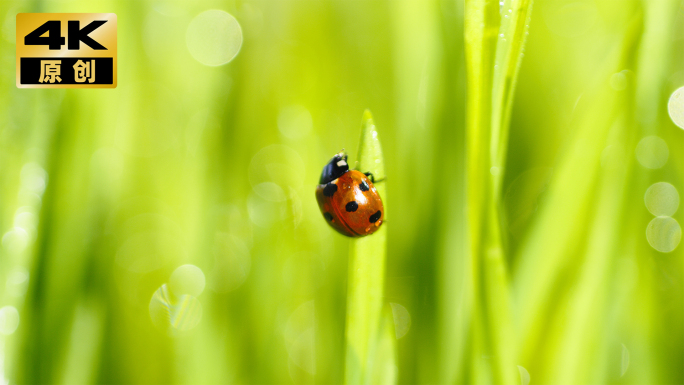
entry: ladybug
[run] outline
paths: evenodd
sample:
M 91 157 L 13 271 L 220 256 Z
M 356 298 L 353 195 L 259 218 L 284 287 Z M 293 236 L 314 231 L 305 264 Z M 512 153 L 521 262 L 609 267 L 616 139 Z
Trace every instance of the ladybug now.
M 327 223 L 341 234 L 351 237 L 362 237 L 373 233 L 378 230 L 383 222 L 384 210 L 382 201 L 373 184 L 373 175 L 369 173 L 365 174 L 356 170 L 349 170 L 346 153 L 342 152 L 335 155 L 323 169 L 316 191 L 316 196 L 319 207 Z

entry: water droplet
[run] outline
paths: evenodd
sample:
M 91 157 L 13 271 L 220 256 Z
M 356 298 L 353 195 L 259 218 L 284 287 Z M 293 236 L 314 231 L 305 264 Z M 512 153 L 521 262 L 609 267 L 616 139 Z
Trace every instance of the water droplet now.
M 410 314 L 406 308 L 402 305 L 397 303 L 390 303 L 391 308 L 394 322 L 396 339 L 399 339 L 405 336 L 408 332 L 410 328 L 411 324 L 411 318 Z
M 172 334 L 176 331 L 184 331 L 189 330 L 197 326 L 201 320 L 202 312 L 202 306 L 198 299 L 190 295 L 183 295 L 176 297 L 168 288 L 166 284 L 157 289 L 150 300 L 149 310 L 152 321 L 158 328 Z
M 490 169 L 490 174 L 494 176 L 498 176 L 500 173 L 500 168 L 495 166 L 492 166 Z
M 623 343 L 622 345 L 621 366 L 621 378 L 625 374 L 629 366 L 630 360 L 630 356 L 629 351 Z
M 188 264 L 177 267 L 171 275 L 169 281 L 169 288 L 176 296 L 180 296 L 186 294 L 197 297 L 203 292 L 205 285 L 205 278 L 204 274 L 200 268 L 191 264 Z
M 668 112 L 674 124 L 683 129 L 684 129 L 684 87 L 681 87 L 673 92 L 668 102 Z
M 186 43 L 191 54 L 196 60 L 205 65 L 210 66 L 217 66 L 225 64 L 233 60 L 240 50 L 243 40 L 242 30 L 239 23 L 233 16 L 226 12 L 221 10 L 208 10 L 197 15 L 191 22 L 188 27 L 186 34 Z
M 517 367 L 519 371 L 521 380 L 521 385 L 528 385 L 530 382 L 530 376 L 528 371 L 522 366 L 518 365 Z
M 504 15 L 504 16 L 507 20 L 509 17 L 509 15 Z
M 504 35 L 502 32 L 499 36 L 503 38 L 504 36 Z
M 636 148 L 636 156 L 639 163 L 644 167 L 652 169 L 657 169 L 663 167 L 667 162 L 669 155 L 669 149 L 666 142 L 658 136 L 647 136 L 640 140 Z
M 665 253 L 673 251 L 678 245 L 681 239 L 681 228 L 678 222 L 674 218 L 662 216 L 653 219 L 648 225 L 646 231 L 646 236 L 649 243 L 655 250 Z
M 10 335 L 15 332 L 19 325 L 20 319 L 18 311 L 15 307 L 11 306 L 5 306 L 0 309 L 0 333 L 4 335 Z
M 649 212 L 655 216 L 672 216 L 677 211 L 679 203 L 679 195 L 677 189 L 669 183 L 665 182 L 660 182 L 652 185 L 648 188 L 644 196 L 645 205 Z

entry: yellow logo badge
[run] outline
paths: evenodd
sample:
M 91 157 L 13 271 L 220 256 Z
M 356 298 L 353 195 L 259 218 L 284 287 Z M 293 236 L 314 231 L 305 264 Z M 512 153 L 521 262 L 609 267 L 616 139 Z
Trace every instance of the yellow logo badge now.
M 17 87 L 22 88 L 115 88 L 117 84 L 117 18 L 115 13 L 19 13 L 16 17 L 16 49 Z

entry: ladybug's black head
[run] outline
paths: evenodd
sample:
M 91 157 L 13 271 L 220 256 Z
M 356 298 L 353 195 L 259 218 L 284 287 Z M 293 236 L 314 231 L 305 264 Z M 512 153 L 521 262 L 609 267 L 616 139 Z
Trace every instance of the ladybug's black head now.
M 324 167 L 321 175 L 319 183 L 322 184 L 326 184 L 338 178 L 348 171 L 349 167 L 347 163 L 347 156 L 344 152 L 340 152 L 333 157 Z

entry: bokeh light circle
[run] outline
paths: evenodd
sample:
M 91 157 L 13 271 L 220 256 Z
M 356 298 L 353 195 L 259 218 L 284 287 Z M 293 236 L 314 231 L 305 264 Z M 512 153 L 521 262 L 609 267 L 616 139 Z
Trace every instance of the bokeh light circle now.
M 683 129 L 684 129 L 684 87 L 680 87 L 672 93 L 668 102 L 668 112 L 670 117 L 674 124 Z
M 644 196 L 645 205 L 649 212 L 655 216 L 672 216 L 677 211 L 679 203 L 679 195 L 677 189 L 669 183 L 665 182 L 660 182 L 652 185 L 648 188 Z
M 286 137 L 292 139 L 299 139 L 305 137 L 311 132 L 313 125 L 312 117 L 309 111 L 304 107 L 300 105 L 292 105 L 281 109 L 278 115 L 278 128 L 281 134 Z
M 18 311 L 15 307 L 11 306 L 6 306 L 1 308 L 0 309 L 0 333 L 4 335 L 9 335 L 14 333 L 18 327 L 20 319 Z
M 284 332 L 285 345 L 291 361 L 309 374 L 316 374 L 316 351 L 315 328 L 316 323 L 315 318 L 315 302 L 312 300 L 301 304 L 289 317 L 285 325 Z
M 647 136 L 640 140 L 636 148 L 636 156 L 639 163 L 644 167 L 652 169 L 657 169 L 663 167 L 667 161 L 669 156 L 669 149 L 666 142 L 661 138 L 657 136 Z
M 395 335 L 397 339 L 404 337 L 408 332 L 410 328 L 411 324 L 411 318 L 410 314 L 406 308 L 402 305 L 397 303 L 390 303 L 391 308 L 394 322 L 395 330 Z
M 202 306 L 198 299 L 190 295 L 175 296 L 168 288 L 169 287 L 165 284 L 155 291 L 150 301 L 149 307 L 149 311 L 153 324 L 162 330 L 172 333 L 176 331 L 186 331 L 192 329 L 198 325 L 202 316 Z
M 197 297 L 203 292 L 206 283 L 205 276 L 202 270 L 198 267 L 190 264 L 186 264 L 176 268 L 170 277 L 169 283 L 169 287 L 173 293 L 177 296 L 188 294 Z
M 646 231 L 646 236 L 649 243 L 655 250 L 665 253 L 673 251 L 678 245 L 681 239 L 681 228 L 678 222 L 673 218 L 664 216 L 660 216 L 653 219 L 648 225 Z
M 303 161 L 298 152 L 289 147 L 277 144 L 273 144 L 261 149 L 253 156 L 249 166 L 248 173 L 249 180 L 255 193 L 264 200 L 271 202 L 280 202 L 284 201 L 289 197 L 289 193 L 292 189 L 297 190 L 303 183 L 303 175 L 305 175 L 305 166 Z
M 197 15 L 191 22 L 188 27 L 186 34 L 186 43 L 191 54 L 196 60 L 205 65 L 210 66 L 219 66 L 227 63 L 234 59 L 240 50 L 242 45 L 243 37 L 241 26 L 235 18 L 227 12 L 220 10 L 208 10 Z

